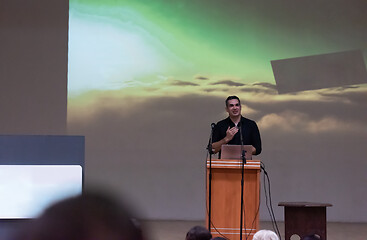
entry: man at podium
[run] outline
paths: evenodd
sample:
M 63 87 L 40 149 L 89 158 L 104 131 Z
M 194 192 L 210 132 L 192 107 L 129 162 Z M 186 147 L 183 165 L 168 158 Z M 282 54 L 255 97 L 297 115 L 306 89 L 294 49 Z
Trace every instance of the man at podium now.
M 240 99 L 236 96 L 230 96 L 225 100 L 226 106 L 226 110 L 229 116 L 225 119 L 219 121 L 213 129 L 212 146 L 214 153 L 220 152 L 222 144 L 237 145 L 252 145 L 252 154 L 256 155 L 260 154 L 262 150 L 261 143 L 261 139 L 258 127 L 255 121 L 246 118 L 241 115 L 241 106 Z

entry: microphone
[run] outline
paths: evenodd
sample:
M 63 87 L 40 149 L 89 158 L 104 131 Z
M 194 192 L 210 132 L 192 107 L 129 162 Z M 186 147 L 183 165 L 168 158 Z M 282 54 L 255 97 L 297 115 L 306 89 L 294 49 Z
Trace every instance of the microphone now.
M 207 148 L 208 152 L 209 150 L 210 156 L 213 154 L 214 154 L 212 147 L 212 141 L 213 135 L 213 131 L 216 125 L 215 123 L 211 123 L 211 131 L 209 141 Z

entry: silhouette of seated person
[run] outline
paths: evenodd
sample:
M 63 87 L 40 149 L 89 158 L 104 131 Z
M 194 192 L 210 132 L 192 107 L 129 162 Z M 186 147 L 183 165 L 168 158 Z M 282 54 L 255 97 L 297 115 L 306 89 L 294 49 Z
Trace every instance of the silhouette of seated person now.
M 186 236 L 186 240 L 209 240 L 213 237 L 212 236 L 210 232 L 207 228 L 200 226 L 194 226 L 187 232 Z
M 254 240 L 279 240 L 279 238 L 275 232 L 268 230 L 260 230 L 254 234 L 253 239 Z
M 210 239 L 212 240 L 229 240 L 227 238 L 221 237 L 216 237 L 214 238 Z
M 315 234 L 311 235 L 308 235 L 301 239 L 304 240 L 320 240 L 320 236 L 319 236 Z
M 142 240 L 143 238 L 141 229 L 138 226 L 136 220 L 132 219 L 128 212 L 116 199 L 100 193 L 94 192 L 85 192 L 81 195 L 65 199 L 47 208 L 41 216 L 31 222 L 19 236 L 19 239 L 26 240 Z

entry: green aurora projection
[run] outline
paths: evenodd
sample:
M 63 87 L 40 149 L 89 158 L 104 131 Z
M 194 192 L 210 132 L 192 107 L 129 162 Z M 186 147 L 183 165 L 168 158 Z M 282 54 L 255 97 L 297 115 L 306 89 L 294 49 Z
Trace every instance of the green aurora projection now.
M 69 66 L 69 100 L 71 104 L 86 97 L 82 94 L 98 94 L 94 91 L 116 91 L 129 89 L 128 94 L 144 95 L 191 94 L 217 94 L 217 90 L 223 89 L 223 84 L 227 87 L 241 87 L 246 84 L 261 83 L 275 84 L 270 62 L 272 60 L 341 51 L 363 47 L 364 42 L 359 42 L 351 34 L 350 23 L 353 23 L 354 32 L 358 32 L 365 26 L 355 21 L 362 21 L 349 15 L 338 20 L 321 14 L 326 11 L 343 16 L 349 12 L 347 8 L 338 8 L 337 4 L 315 6 L 305 2 L 287 6 L 269 1 L 241 1 L 237 0 L 227 1 L 111 1 L 84 1 L 70 0 Z

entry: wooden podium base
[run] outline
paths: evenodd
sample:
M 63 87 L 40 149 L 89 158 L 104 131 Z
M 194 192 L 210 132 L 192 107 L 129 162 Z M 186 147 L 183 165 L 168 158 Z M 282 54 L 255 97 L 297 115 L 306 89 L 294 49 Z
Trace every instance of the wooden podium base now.
M 239 240 L 240 236 L 241 184 L 241 160 L 232 160 L 216 159 L 212 161 L 212 186 L 211 209 L 211 232 L 214 237 L 220 236 L 232 240 Z M 244 207 L 243 218 L 242 239 L 246 239 L 251 240 L 253 236 L 259 229 L 259 205 L 260 183 L 260 160 L 248 160 L 245 166 L 244 177 Z M 209 189 L 209 159 L 207 165 L 207 210 L 209 211 L 208 197 Z M 208 213 L 206 219 L 206 226 L 208 226 Z

